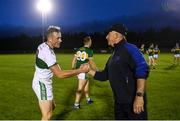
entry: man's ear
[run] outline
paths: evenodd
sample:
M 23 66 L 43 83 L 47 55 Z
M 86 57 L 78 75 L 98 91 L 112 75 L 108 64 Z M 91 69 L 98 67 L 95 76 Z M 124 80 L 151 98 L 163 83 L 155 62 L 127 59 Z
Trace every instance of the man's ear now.
M 51 35 L 49 36 L 48 37 L 48 41 L 52 42 L 52 35 Z

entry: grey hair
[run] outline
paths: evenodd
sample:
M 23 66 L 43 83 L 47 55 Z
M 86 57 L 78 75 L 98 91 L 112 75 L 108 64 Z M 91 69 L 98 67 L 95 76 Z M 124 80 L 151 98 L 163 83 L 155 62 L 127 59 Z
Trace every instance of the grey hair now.
M 50 37 L 48 36 L 54 32 L 60 32 L 60 27 L 56 26 L 49 26 L 47 30 L 47 37 Z

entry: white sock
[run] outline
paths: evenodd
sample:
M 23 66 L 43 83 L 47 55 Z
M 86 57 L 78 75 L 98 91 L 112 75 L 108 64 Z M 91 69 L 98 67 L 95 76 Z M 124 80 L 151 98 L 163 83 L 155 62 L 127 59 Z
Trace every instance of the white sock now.
M 80 104 L 76 102 L 74 104 L 75 106 L 79 106 Z
M 85 99 L 88 101 L 90 101 L 92 99 L 89 97 Z

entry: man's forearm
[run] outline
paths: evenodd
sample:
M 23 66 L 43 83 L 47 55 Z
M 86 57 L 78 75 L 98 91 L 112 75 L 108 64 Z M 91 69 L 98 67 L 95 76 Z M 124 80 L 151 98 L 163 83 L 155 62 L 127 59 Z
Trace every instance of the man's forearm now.
M 72 61 L 72 69 L 74 69 L 75 68 L 76 58 L 74 57 Z
M 137 91 L 135 92 L 140 92 L 144 94 L 145 90 L 145 86 L 146 80 L 144 79 L 137 79 Z
M 101 81 L 105 81 L 108 80 L 107 75 L 105 71 L 100 71 L 102 72 L 98 71 L 91 70 L 87 73 L 94 77 L 94 79 Z
M 134 100 L 133 107 L 133 109 L 134 113 L 139 114 L 145 110 L 144 107 L 144 98 L 143 98 L 145 90 L 145 86 L 146 80 L 144 79 L 137 79 L 137 85 L 136 96 Z
M 82 72 L 78 69 L 74 69 L 76 70 L 70 70 L 60 71 L 62 72 L 57 75 L 59 78 L 66 78 L 74 76 Z
M 65 78 L 73 76 L 78 74 L 82 72 L 83 71 L 79 69 L 71 70 L 63 70 L 65 71 L 61 70 L 61 69 L 59 65 L 58 64 L 54 65 L 54 66 L 50 68 L 54 75 L 58 76 L 56 77 L 63 79 L 61 78 Z

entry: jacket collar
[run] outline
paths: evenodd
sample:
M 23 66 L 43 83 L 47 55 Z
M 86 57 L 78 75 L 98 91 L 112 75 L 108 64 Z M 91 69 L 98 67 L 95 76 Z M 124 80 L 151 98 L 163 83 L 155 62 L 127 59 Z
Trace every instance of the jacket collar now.
M 114 45 L 114 49 L 116 50 L 117 49 L 125 43 L 126 43 L 126 40 L 124 39 L 119 42 L 115 44 Z

